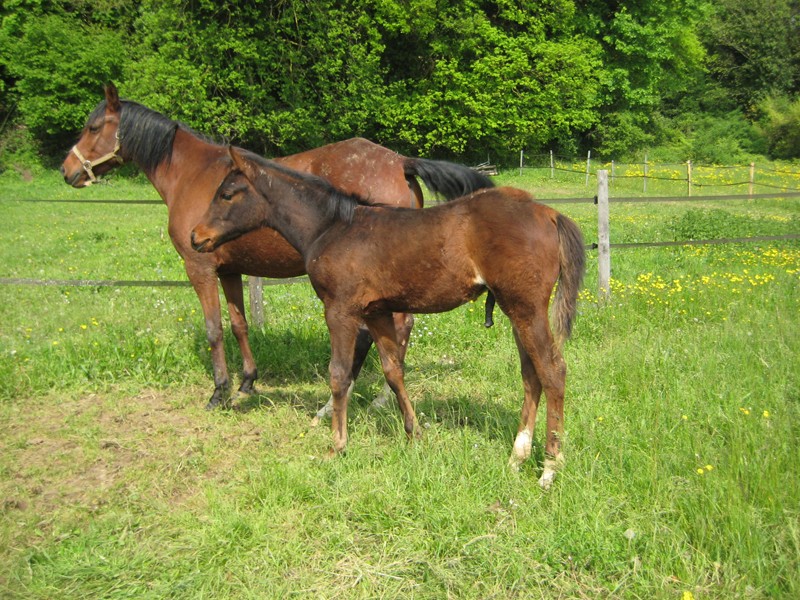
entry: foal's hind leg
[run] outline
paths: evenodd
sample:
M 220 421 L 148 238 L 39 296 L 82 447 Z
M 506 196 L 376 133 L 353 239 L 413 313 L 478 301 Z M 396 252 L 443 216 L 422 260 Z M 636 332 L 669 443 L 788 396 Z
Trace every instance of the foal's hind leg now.
M 374 315 L 367 320 L 367 324 L 374 340 L 380 356 L 382 366 L 387 382 L 396 396 L 404 421 L 404 428 L 409 438 L 413 437 L 418 430 L 416 416 L 407 394 L 404 383 L 403 366 L 403 361 L 405 354 L 405 349 L 399 342 L 395 322 L 391 315 Z
M 534 364 L 520 340 L 515 327 L 514 336 L 517 346 L 520 360 L 524 391 L 524 399 L 520 423 L 508 465 L 514 470 L 519 470 L 521 464 L 530 457 L 539 403 L 542 390 L 542 386 L 535 369 Z
M 399 358 L 403 366 L 408 348 L 410 336 L 414 321 L 413 315 L 409 313 L 394 313 L 393 317 L 396 334 L 397 342 L 399 346 Z M 387 406 L 391 399 L 391 387 L 387 380 L 381 392 L 373 401 L 371 405 L 372 408 L 382 410 Z
M 249 344 L 248 331 L 248 324 L 246 320 L 241 274 L 229 274 L 219 276 L 228 305 L 231 329 L 238 343 L 243 361 L 243 378 L 238 392 L 249 394 L 254 393 L 254 383 L 257 378 L 257 367 Z
M 512 319 L 519 345 L 527 352 L 546 396 L 547 404 L 547 423 L 544 471 L 538 483 L 546 490 L 550 487 L 557 471 L 563 463 L 563 456 L 561 452 L 561 441 L 563 437 L 563 408 L 566 372 L 566 365 L 560 352 L 554 342 L 547 319 L 547 311 L 530 312 L 534 319 L 532 323 L 522 319 Z

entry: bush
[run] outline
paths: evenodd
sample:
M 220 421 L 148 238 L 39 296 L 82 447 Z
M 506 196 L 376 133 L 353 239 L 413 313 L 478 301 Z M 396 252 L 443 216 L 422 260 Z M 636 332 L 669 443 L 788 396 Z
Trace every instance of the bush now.
M 769 155 L 775 159 L 789 159 L 800 158 L 800 96 L 793 99 L 783 96 L 772 96 L 763 101 L 759 107 L 762 115 L 761 124 L 767 142 Z

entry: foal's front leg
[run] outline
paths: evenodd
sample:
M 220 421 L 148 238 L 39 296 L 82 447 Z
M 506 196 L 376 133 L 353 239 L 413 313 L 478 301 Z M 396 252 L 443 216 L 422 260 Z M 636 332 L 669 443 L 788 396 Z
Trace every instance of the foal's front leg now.
M 347 408 L 353 384 L 353 360 L 356 340 L 359 329 L 359 324 L 351 319 L 342 318 L 326 310 L 326 319 L 329 329 L 331 345 L 330 378 L 330 383 L 333 407 L 332 414 L 333 453 L 338 453 L 345 449 L 347 441 Z

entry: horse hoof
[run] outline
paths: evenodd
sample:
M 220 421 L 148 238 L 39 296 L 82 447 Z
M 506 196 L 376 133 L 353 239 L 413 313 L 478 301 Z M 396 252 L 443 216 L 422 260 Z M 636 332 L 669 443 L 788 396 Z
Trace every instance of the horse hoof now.
M 249 396 L 255 394 L 256 390 L 255 389 L 255 382 L 252 380 L 244 380 L 237 391 L 241 394 L 247 395 Z
M 219 390 L 216 390 L 209 401 L 205 407 L 206 410 L 210 411 L 219 408 L 225 409 L 230 408 L 231 402 L 229 395 Z
M 538 484 L 544 491 L 548 491 L 552 484 L 555 479 L 556 473 L 555 471 L 546 468 L 542 475 L 538 480 Z
M 322 420 L 326 418 L 330 418 L 333 412 L 333 401 L 332 396 L 328 401 L 316 414 L 311 423 L 311 427 L 316 427 L 320 424 Z
M 549 490 L 556 476 L 557 472 L 564 464 L 564 459 L 562 454 L 558 454 L 554 459 L 550 458 L 546 458 L 544 462 L 544 467 L 542 475 L 538 481 L 539 486 L 545 491 Z
M 388 409 L 391 402 L 390 398 L 383 394 L 377 396 L 370 405 L 370 410 L 377 412 L 382 412 Z

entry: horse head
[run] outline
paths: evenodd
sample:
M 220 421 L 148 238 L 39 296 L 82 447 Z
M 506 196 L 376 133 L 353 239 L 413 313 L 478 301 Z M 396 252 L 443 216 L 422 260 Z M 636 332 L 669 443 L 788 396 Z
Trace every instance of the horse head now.
M 234 147 L 228 147 L 233 164 L 231 169 L 218 187 L 210 204 L 202 219 L 191 231 L 191 242 L 194 249 L 199 252 L 211 252 L 224 242 L 235 238 L 260 226 L 263 220 L 265 209 L 265 203 L 261 201 L 261 196 L 256 190 L 253 183 L 258 175 L 258 167 L 246 157 L 250 153 Z
M 85 187 L 97 181 L 97 178 L 123 162 L 119 155 L 120 147 L 119 127 L 120 123 L 121 104 L 117 90 L 112 82 L 105 87 L 105 99 L 90 115 L 78 141 L 70 150 L 61 167 L 61 172 L 66 182 L 74 187 Z

